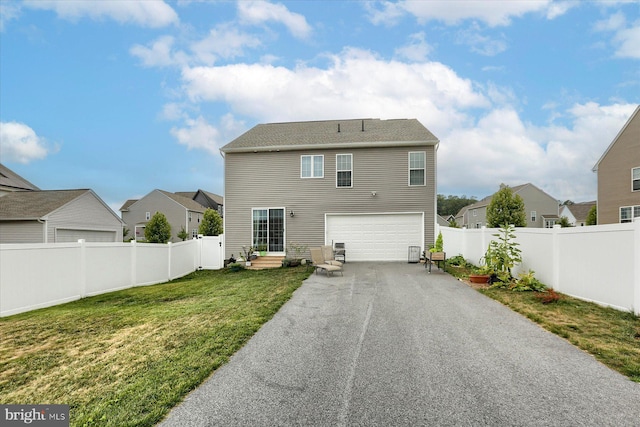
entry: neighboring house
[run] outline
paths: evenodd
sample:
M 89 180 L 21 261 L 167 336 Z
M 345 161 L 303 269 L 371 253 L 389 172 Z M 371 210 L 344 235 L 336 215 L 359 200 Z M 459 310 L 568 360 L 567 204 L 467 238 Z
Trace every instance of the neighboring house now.
M 90 189 L 78 189 L 76 190 L 17 191 L 5 194 L 0 197 L 0 243 L 50 243 L 75 242 L 79 239 L 84 239 L 88 242 L 122 242 L 122 228 L 124 224 L 113 210 Z
M 0 163 L 0 197 L 4 194 L 17 191 L 36 191 L 40 189 L 25 179 L 15 173 Z
M 200 189 L 195 192 L 176 192 L 175 194 L 189 198 L 197 202 L 206 208 L 210 208 L 217 211 L 222 217 L 224 213 L 223 204 L 224 206 L 224 201 L 222 196 L 209 192 Z
M 593 206 L 596 206 L 596 201 L 586 202 L 576 203 L 569 205 L 565 205 L 561 206 L 560 213 L 560 217 L 566 217 L 572 226 L 585 226 L 589 212 Z
M 522 197 L 525 207 L 525 212 L 527 223 L 526 227 L 543 228 L 551 228 L 559 219 L 559 206 L 558 201 L 531 183 L 527 183 L 519 186 L 511 187 L 513 194 Z M 459 211 L 455 218 L 458 225 L 462 227 L 473 228 L 480 228 L 487 225 L 487 209 L 494 195 L 490 195 L 475 203 L 464 207 Z
M 416 119 L 385 120 L 375 119 L 359 119 L 259 124 L 223 147 L 221 152 L 225 160 L 225 257 L 241 255 L 243 246 L 263 248 L 273 255 L 283 255 L 295 245 L 311 247 L 345 242 L 347 261 L 374 260 L 408 260 L 408 246 L 418 246 L 422 249 L 433 242 L 436 219 L 436 156 L 439 140 Z
M 624 126 L 605 151 L 592 170 L 597 173 L 597 224 L 604 224 L 630 222 L 635 218 L 640 218 L 640 106 L 638 106 Z
M 455 218 L 454 217 L 453 215 L 446 216 L 448 217 L 446 218 L 440 215 L 437 215 L 437 222 L 439 226 L 449 226 L 450 221 Z
M 156 189 L 140 199 L 126 201 L 120 209 L 123 220 L 129 233 L 124 237 L 142 241 L 145 240 L 144 230 L 147 223 L 156 212 L 164 213 L 171 227 L 171 242 L 177 242 L 183 240 L 177 237 L 183 228 L 190 238 L 197 237 L 199 226 L 202 220 L 206 207 L 191 198 L 180 194 L 189 194 L 194 196 L 199 193 L 190 193 L 184 192 L 179 194 Z

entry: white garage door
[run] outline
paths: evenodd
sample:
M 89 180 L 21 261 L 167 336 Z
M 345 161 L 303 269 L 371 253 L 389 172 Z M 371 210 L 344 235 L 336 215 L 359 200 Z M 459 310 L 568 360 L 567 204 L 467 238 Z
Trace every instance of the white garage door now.
M 345 242 L 347 261 L 408 261 L 408 246 L 419 246 L 423 250 L 423 237 L 424 233 L 423 220 L 423 213 L 410 213 L 406 214 L 360 214 L 356 215 L 338 214 L 326 214 L 326 243 Z
M 80 239 L 85 239 L 86 242 L 116 242 L 116 231 L 85 230 L 63 229 L 56 229 L 55 239 L 57 243 L 66 242 L 76 242 Z

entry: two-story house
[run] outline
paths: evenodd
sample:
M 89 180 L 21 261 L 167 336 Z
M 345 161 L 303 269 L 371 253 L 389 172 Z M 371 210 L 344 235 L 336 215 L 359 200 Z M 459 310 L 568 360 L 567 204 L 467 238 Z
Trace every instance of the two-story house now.
M 206 193 L 201 190 L 194 192 L 173 193 L 156 189 L 139 199 L 131 199 L 126 201 L 120 209 L 122 218 L 126 225 L 128 232 L 125 238 L 133 238 L 144 242 L 145 238 L 144 228 L 149 221 L 156 212 L 164 213 L 171 227 L 171 242 L 182 241 L 177 235 L 184 229 L 189 238 L 196 237 L 204 213 L 208 206 L 204 206 L 192 198 L 200 196 L 221 201 L 222 197 L 210 193 Z M 216 210 L 222 210 L 222 205 L 214 202 L 213 205 Z
M 605 224 L 631 222 L 635 218 L 640 218 L 640 106 L 638 106 L 626 123 L 605 151 L 592 170 L 597 173 L 597 224 Z
M 513 194 L 518 195 L 523 199 L 527 221 L 527 227 L 550 228 L 559 220 L 559 204 L 557 200 L 531 183 L 511 187 Z M 458 225 L 462 227 L 473 228 L 480 228 L 487 225 L 487 209 L 495 193 L 473 204 L 463 207 L 458 213 L 455 218 Z
M 310 247 L 344 242 L 348 260 L 407 260 L 409 246 L 418 246 L 422 249 L 433 241 L 436 218 L 436 156 L 439 140 L 416 119 L 385 120 L 375 119 L 358 119 L 259 124 L 220 149 L 225 161 L 225 215 L 224 219 L 226 258 L 241 255 L 243 246 L 263 247 L 271 255 L 283 255 L 295 245 Z

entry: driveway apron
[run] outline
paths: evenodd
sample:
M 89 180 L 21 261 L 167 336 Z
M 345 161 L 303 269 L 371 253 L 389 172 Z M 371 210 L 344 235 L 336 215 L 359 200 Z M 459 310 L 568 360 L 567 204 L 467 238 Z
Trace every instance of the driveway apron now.
M 398 263 L 346 263 L 343 277 L 314 274 L 295 292 L 291 300 L 225 365 L 174 409 L 161 426 L 543 426 L 640 426 L 640 385 L 609 369 L 587 354 L 508 309 L 438 270 L 428 274 L 422 265 Z

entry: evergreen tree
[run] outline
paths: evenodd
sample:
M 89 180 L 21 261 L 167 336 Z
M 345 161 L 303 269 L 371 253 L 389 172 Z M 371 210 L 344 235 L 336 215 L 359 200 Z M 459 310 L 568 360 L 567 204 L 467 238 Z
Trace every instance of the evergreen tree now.
M 199 227 L 199 234 L 206 236 L 217 236 L 223 233 L 223 221 L 220 215 L 217 211 L 210 208 L 207 208 L 203 216 L 203 220 Z
M 512 189 L 506 185 L 502 184 L 499 191 L 493 197 L 487 209 L 487 226 L 492 228 L 507 225 L 513 225 L 517 227 L 526 227 L 526 219 L 524 202 L 521 196 L 513 194 Z
M 597 208 L 595 204 L 590 210 L 587 216 L 586 223 L 587 226 L 592 225 L 597 225 Z
M 165 215 L 160 212 L 156 212 L 150 220 L 146 225 L 145 230 L 145 238 L 147 242 L 152 243 L 166 243 L 170 240 L 171 236 L 171 227 Z
M 568 217 L 564 216 L 563 215 L 557 223 L 559 225 L 563 228 L 569 227 L 573 227 L 572 226 L 569 221 Z

